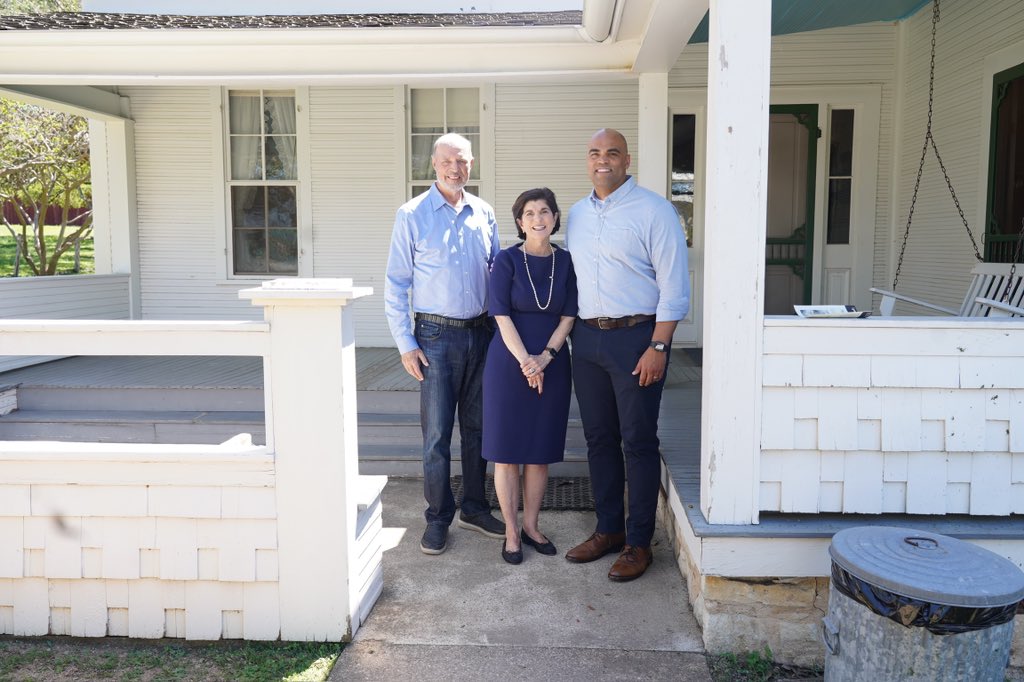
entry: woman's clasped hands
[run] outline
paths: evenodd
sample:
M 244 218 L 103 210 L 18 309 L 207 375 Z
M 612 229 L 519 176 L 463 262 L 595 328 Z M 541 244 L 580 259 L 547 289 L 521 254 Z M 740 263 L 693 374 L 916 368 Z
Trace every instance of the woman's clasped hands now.
M 520 364 L 522 372 L 528 383 L 531 388 L 535 388 L 540 395 L 543 391 L 543 374 L 544 370 L 551 360 L 550 356 L 545 353 L 538 355 L 528 355 Z

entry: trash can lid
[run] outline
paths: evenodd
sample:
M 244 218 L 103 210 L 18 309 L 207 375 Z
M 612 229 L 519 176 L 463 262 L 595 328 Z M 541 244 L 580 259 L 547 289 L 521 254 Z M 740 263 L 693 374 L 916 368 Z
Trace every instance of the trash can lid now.
M 939 604 L 972 608 L 1009 605 L 1024 599 L 1024 573 L 1011 561 L 981 547 L 943 535 L 913 529 L 884 526 L 861 526 L 840 531 L 833 537 L 829 550 L 832 560 L 850 574 L 869 583 L 906 597 Z

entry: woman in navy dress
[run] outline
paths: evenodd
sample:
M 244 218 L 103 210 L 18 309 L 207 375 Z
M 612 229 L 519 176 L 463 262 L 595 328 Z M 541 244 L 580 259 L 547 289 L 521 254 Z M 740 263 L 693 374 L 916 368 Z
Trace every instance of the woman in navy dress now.
M 551 244 L 550 236 L 560 228 L 559 210 L 553 192 L 545 187 L 526 191 L 512 205 L 519 237 L 525 241 L 500 252 L 493 263 L 490 281 L 489 313 L 494 316 L 499 330 L 490 344 L 484 373 L 483 426 L 483 457 L 495 463 L 495 486 L 507 530 L 501 554 L 508 563 L 518 564 L 523 560 L 522 544 L 530 545 L 542 554 L 555 555 L 556 548 L 538 528 L 539 510 L 548 479 L 548 465 L 563 460 L 571 387 L 571 363 L 565 343 L 577 313 L 577 292 L 575 276 L 568 252 Z M 523 469 L 523 518 L 521 530 L 518 523 L 520 465 Z

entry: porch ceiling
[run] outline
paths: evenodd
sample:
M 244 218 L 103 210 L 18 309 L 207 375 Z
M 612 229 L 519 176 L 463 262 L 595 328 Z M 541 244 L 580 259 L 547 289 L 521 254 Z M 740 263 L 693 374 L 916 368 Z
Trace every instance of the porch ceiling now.
M 596 42 L 585 11 L 494 15 L 491 20 L 467 19 L 467 15 L 431 15 L 431 21 L 385 21 L 382 15 L 348 15 L 305 17 L 173 17 L 150 15 L 62 15 L 34 15 L 29 19 L 0 16 L 0 83 L 117 85 L 130 84 L 206 85 L 287 84 L 399 84 L 443 81 L 452 82 L 581 79 L 632 76 L 641 71 L 668 71 L 707 8 L 708 0 L 591 0 L 610 24 L 607 38 Z
M 891 22 L 901 20 L 913 15 L 929 2 L 929 0 L 860 0 L 853 2 L 846 0 L 772 0 L 772 35 L 783 35 L 880 21 Z M 708 28 L 709 16 L 705 15 L 690 39 L 690 43 L 708 42 Z

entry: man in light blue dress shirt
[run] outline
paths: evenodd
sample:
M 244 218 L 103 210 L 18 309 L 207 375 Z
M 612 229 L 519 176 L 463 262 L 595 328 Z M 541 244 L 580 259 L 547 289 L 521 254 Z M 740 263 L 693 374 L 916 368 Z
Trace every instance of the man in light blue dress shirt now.
M 597 519 L 596 530 L 587 540 L 567 552 L 566 559 L 576 563 L 593 561 L 609 553 L 621 552 L 608 573 L 610 580 L 627 581 L 640 577 L 652 561 L 651 547 L 660 485 L 660 454 L 656 428 L 673 332 L 689 310 L 689 284 L 686 241 L 676 213 L 667 199 L 638 185 L 627 173 L 630 163 L 626 140 L 617 130 L 601 129 L 590 140 L 587 165 L 594 192 L 574 205 L 568 215 L 567 242 L 576 269 L 580 318 L 572 332 L 573 379 L 588 448 L 588 458 Z M 628 519 L 622 503 L 628 478 Z
M 400 207 L 396 215 L 386 273 L 384 310 L 406 371 L 420 382 L 421 419 L 427 527 L 420 542 L 423 553 L 436 555 L 446 550 L 448 529 L 454 519 L 455 503 L 450 480 L 452 434 L 456 409 L 459 416 L 464 491 L 458 525 L 495 538 L 504 538 L 505 524 L 492 516 L 484 491 L 486 463 L 481 454 L 483 369 L 493 329 L 487 315 L 489 269 L 500 247 L 493 207 L 465 191 L 473 160 L 470 141 L 457 134 L 445 134 L 436 140 L 430 156 L 437 180 L 430 189 Z

